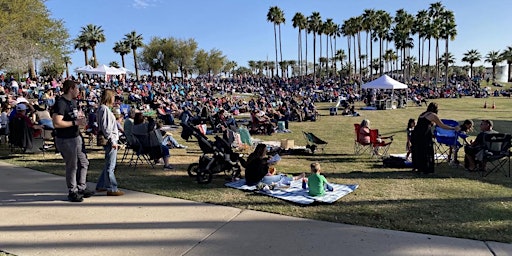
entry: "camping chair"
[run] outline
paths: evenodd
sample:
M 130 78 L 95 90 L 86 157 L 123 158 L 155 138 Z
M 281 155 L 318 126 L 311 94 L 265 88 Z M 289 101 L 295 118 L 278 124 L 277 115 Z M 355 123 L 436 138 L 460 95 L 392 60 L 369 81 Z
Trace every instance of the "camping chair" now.
M 444 162 L 448 162 L 453 159 L 454 161 L 454 153 L 459 150 L 462 145 L 458 142 L 459 134 L 456 130 L 447 130 L 440 127 L 436 126 L 434 131 L 435 141 L 434 148 L 435 156 L 435 160 L 438 165 Z M 454 120 L 442 119 L 441 121 L 445 124 L 451 126 L 458 126 L 458 122 Z
M 510 170 L 510 162 L 511 154 L 510 150 L 511 144 L 511 135 L 502 133 L 494 133 L 490 134 L 485 134 L 484 137 L 485 149 L 484 147 L 483 154 L 482 163 L 485 168 L 481 168 L 481 173 L 482 177 L 484 177 L 495 171 L 502 170 L 506 176 L 510 177 L 511 173 Z
M 11 153 L 38 153 L 44 150 L 44 139 L 42 135 L 37 137 L 33 137 L 33 129 L 27 124 L 23 118 L 18 117 L 14 117 L 9 124 L 9 128 L 10 132 L 9 137 L 9 145 Z
M 322 154 L 324 151 L 324 147 L 329 143 L 319 138 L 312 133 L 303 131 L 304 136 L 307 142 L 307 144 L 306 148 L 309 148 L 314 155 L 315 150 L 318 148 L 322 150 Z
M 371 144 L 372 143 L 368 144 L 362 143 L 359 141 L 359 135 L 360 125 L 359 123 L 355 123 L 354 126 L 355 133 L 354 148 L 354 154 L 359 155 L 363 154 L 372 147 Z
M 372 157 L 377 155 L 378 156 L 384 156 L 388 155 L 388 152 L 391 145 L 393 141 L 393 136 L 383 137 L 382 138 L 379 134 L 379 130 L 377 129 L 370 129 L 370 141 L 372 149 L 370 152 Z M 390 141 L 385 141 L 382 139 L 390 139 Z
M 134 137 L 135 145 L 132 145 L 132 151 L 133 149 L 131 160 L 130 158 L 129 166 L 132 166 L 134 156 L 135 157 L 136 157 L 134 165 L 133 166 L 135 170 L 139 161 L 142 163 L 146 162 L 148 164 L 153 168 L 154 168 L 154 164 L 152 161 L 152 147 L 150 146 L 149 135 L 135 135 L 134 133 Z

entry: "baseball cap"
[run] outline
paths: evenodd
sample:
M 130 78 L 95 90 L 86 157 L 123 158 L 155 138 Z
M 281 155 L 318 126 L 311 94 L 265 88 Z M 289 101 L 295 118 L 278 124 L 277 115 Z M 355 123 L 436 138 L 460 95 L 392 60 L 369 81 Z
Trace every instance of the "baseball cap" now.
M 16 105 L 16 110 L 19 111 L 23 111 L 27 110 L 27 106 L 25 104 L 21 103 Z

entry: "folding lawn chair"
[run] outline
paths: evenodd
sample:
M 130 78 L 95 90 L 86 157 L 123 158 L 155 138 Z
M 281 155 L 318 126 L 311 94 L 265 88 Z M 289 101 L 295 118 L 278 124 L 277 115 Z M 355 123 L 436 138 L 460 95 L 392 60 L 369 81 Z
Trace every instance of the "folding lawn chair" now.
M 359 155 L 363 154 L 371 148 L 372 148 L 371 142 L 370 144 L 364 144 L 359 141 L 359 135 L 360 125 L 359 123 L 355 123 L 354 126 L 355 135 L 354 146 L 354 154 Z
M 382 138 L 379 134 L 379 130 L 377 129 L 370 129 L 370 141 L 372 149 L 370 152 L 372 157 L 376 155 L 379 156 L 384 156 L 388 155 L 388 152 L 391 145 L 393 141 L 393 136 L 383 137 Z M 385 141 L 382 139 L 390 139 L 390 141 Z
M 434 131 L 435 141 L 434 147 L 435 155 L 435 160 L 437 164 L 445 162 L 449 162 L 451 159 L 455 160 L 453 156 L 456 151 L 462 146 L 458 141 L 459 135 L 458 131 L 452 130 L 447 130 L 440 127 L 436 126 Z M 445 124 L 451 126 L 458 126 L 458 122 L 454 120 L 442 119 L 441 121 Z
M 510 162 L 511 154 L 510 150 L 511 146 L 511 135 L 502 133 L 494 133 L 490 134 L 485 134 L 484 136 L 485 148 L 483 154 L 483 161 L 485 168 L 481 170 L 481 175 L 484 177 L 488 175 L 493 172 L 501 170 L 506 174 L 504 175 L 510 177 Z
M 307 142 L 307 144 L 306 148 L 309 148 L 314 155 L 315 150 L 318 148 L 322 150 L 322 154 L 324 151 L 324 147 L 329 143 L 325 141 L 317 137 L 317 136 L 310 132 L 307 132 L 303 131 L 303 133 Z

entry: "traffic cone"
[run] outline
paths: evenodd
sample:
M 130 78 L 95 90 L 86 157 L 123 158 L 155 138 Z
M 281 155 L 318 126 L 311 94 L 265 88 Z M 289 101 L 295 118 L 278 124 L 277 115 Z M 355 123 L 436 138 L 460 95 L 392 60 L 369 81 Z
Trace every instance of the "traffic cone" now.
M 484 102 L 484 104 L 483 108 L 487 108 L 487 104 L 485 100 Z
M 492 109 L 495 109 L 496 108 L 495 101 L 493 101 Z

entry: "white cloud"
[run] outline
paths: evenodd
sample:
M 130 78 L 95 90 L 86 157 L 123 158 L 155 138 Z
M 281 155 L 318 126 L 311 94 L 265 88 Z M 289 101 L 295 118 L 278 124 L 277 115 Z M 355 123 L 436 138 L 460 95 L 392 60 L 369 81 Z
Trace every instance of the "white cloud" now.
M 143 9 L 151 6 L 155 6 L 158 1 L 159 0 L 134 0 L 132 4 L 132 7 L 140 9 Z

